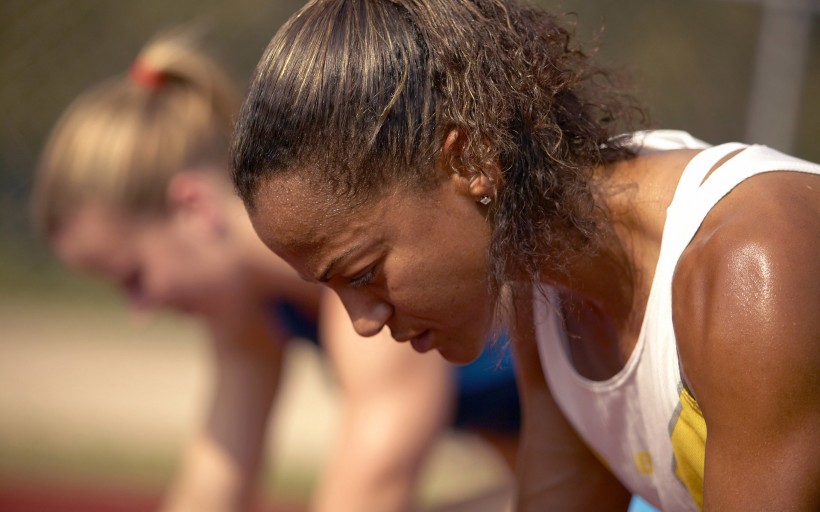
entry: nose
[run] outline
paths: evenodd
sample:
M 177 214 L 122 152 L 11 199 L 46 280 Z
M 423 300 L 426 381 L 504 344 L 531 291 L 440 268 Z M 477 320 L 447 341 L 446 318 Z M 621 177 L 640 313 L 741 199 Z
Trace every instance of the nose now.
M 338 293 L 341 300 L 351 319 L 355 331 L 360 335 L 364 337 L 369 337 L 378 334 L 388 321 L 392 314 L 392 306 L 388 303 L 369 293 L 365 292 L 350 290 L 345 290 Z

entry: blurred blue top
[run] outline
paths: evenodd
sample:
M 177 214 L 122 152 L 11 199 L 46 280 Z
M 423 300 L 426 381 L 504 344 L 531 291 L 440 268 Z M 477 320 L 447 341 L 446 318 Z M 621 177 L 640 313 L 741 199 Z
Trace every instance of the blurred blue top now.
M 628 512 L 659 512 L 655 508 L 647 503 L 642 499 L 638 496 L 634 496 L 631 502 L 629 507 Z

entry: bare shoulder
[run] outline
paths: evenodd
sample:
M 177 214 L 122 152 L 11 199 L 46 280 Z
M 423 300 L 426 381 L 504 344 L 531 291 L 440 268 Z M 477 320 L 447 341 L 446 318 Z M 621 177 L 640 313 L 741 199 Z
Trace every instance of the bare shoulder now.
M 673 316 L 682 366 L 705 415 L 746 393 L 753 392 L 761 405 L 760 411 L 778 411 L 785 407 L 782 394 L 790 392 L 793 405 L 803 400 L 814 401 L 808 394 L 816 394 L 817 376 L 820 372 L 820 264 L 820 177 L 798 172 L 775 172 L 758 175 L 743 182 L 715 206 L 680 259 L 673 282 Z

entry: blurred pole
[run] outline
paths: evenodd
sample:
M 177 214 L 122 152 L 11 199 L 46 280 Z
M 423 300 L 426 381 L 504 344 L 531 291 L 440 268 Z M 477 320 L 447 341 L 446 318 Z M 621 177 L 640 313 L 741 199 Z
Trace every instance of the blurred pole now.
M 794 151 L 798 119 L 800 112 L 800 97 L 805 65 L 808 58 L 809 45 L 814 16 L 820 9 L 820 0 L 745 0 L 761 4 L 762 16 L 757 45 L 753 82 L 747 114 L 746 142 L 764 144 L 785 152 Z

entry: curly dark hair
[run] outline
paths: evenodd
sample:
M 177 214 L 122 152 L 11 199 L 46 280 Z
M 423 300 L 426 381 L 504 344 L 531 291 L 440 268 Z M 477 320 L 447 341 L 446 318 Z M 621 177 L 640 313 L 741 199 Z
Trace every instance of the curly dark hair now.
M 486 173 L 492 166 L 501 170 L 497 197 L 488 213 L 493 227 L 490 252 L 491 280 L 494 288 L 524 272 L 535 279 L 545 270 L 561 270 L 570 257 L 597 247 L 607 214 L 596 203 L 592 177 L 594 168 L 634 156 L 624 137 L 616 137 L 643 115 L 639 107 L 576 41 L 572 25 L 539 8 L 513 0 L 313 0 L 301 9 L 274 37 L 258 65 L 235 130 L 233 152 L 234 180 L 239 193 L 251 212 L 261 183 L 277 175 L 298 172 L 318 186 L 327 186 L 339 197 L 362 202 L 397 184 L 427 191 L 438 182 L 434 165 L 447 133 L 456 128 L 464 136 L 459 165 L 470 173 Z

